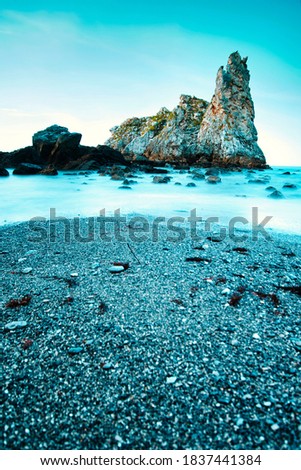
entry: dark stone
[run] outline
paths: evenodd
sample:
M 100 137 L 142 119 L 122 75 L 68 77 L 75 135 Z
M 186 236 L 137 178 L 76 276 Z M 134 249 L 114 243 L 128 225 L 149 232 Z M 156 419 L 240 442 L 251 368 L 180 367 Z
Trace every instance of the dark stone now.
M 208 178 L 206 180 L 207 183 L 212 184 L 216 184 L 221 182 L 221 178 L 218 176 L 210 175 L 212 176 L 208 176 Z
M 153 179 L 153 183 L 158 184 L 165 184 L 170 182 L 170 177 L 165 177 L 155 176 Z
M 42 171 L 42 167 L 41 166 L 29 163 L 23 163 L 19 165 L 18 166 L 13 172 L 13 174 L 18 175 L 34 175 Z
M 282 188 L 285 189 L 297 189 L 297 186 L 295 184 L 285 183 Z
M 186 187 L 196 187 L 196 184 L 192 182 L 191 182 L 187 184 Z
M 270 194 L 268 196 L 269 198 L 278 199 L 283 199 L 284 197 L 282 193 L 280 191 L 276 190 L 274 191 Z
M 268 187 L 264 189 L 267 191 L 275 191 L 276 189 L 276 188 L 272 186 L 268 186 Z
M 0 167 L 0 177 L 5 177 L 9 176 L 9 172 L 3 167 Z
M 156 174 L 167 174 L 168 172 L 168 170 L 160 168 L 145 168 L 144 171 L 145 173 Z

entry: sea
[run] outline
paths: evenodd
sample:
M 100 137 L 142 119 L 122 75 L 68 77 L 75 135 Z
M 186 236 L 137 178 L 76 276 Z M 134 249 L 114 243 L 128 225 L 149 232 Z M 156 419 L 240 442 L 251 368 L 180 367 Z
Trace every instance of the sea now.
M 46 176 L 42 175 L 24 176 L 13 175 L 10 169 L 10 176 L 0 178 L 0 226 L 40 218 L 49 219 L 51 213 L 58 217 L 96 217 L 100 214 L 111 216 L 117 212 L 127 216 L 136 215 L 168 218 L 177 217 L 185 219 L 193 213 L 204 220 L 212 218 L 222 225 L 229 225 L 234 219 L 237 228 L 250 229 L 256 215 L 258 224 L 263 221 L 266 230 L 301 235 L 301 167 L 288 167 L 282 166 L 260 171 L 249 172 L 247 169 L 240 172 L 229 172 L 220 174 L 222 182 L 217 184 L 209 184 L 202 180 L 192 180 L 192 173 L 179 171 L 169 168 L 170 184 L 156 184 L 152 183 L 154 175 L 139 173 L 136 184 L 132 184 L 132 189 L 120 189 L 123 181 L 112 181 L 109 176 L 101 176 L 95 172 L 86 174 L 59 172 L 58 176 Z M 268 196 L 272 193 L 266 189 L 271 185 L 283 194 L 283 199 L 273 199 Z M 256 178 L 265 179 L 265 183 L 249 183 Z M 294 185 L 293 189 L 282 187 L 286 184 Z M 195 183 L 196 187 L 186 187 L 191 182 Z

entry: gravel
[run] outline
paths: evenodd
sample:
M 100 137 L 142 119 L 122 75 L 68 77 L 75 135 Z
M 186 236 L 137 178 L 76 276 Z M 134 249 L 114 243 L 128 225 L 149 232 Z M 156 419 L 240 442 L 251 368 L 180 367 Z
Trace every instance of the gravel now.
M 135 243 L 126 235 L 125 241 L 63 242 L 58 233 L 57 241 L 32 242 L 27 222 L 0 228 L 3 326 L 4 383 L 2 401 L 5 420 L 3 449 L 300 449 L 300 355 L 301 345 L 300 292 L 300 238 L 276 234 L 270 242 L 261 238 L 256 242 L 238 243 L 228 239 L 221 241 L 215 233 L 197 244 L 188 237 L 178 243 L 166 240 L 166 229 L 162 226 L 157 243 L 149 240 Z M 114 276 L 110 271 L 115 262 L 129 267 Z M 17 261 L 25 257 L 30 269 L 25 276 L 23 266 Z M 201 254 L 196 262 L 186 262 Z

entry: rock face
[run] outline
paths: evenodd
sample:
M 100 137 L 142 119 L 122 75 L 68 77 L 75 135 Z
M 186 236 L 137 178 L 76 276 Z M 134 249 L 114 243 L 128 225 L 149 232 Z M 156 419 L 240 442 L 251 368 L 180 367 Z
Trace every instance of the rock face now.
M 103 165 L 112 165 L 116 163 L 124 164 L 125 160 L 122 154 L 116 150 L 103 145 L 96 147 L 81 146 L 80 143 L 82 135 L 76 132 L 70 133 L 66 127 L 54 125 L 34 134 L 32 140 L 34 145 L 11 152 L 0 152 L 0 164 L 4 167 L 18 167 L 23 164 L 40 165 L 41 174 L 50 175 L 56 175 L 56 169 L 98 169 Z M 34 174 L 29 172 L 28 168 L 24 169 L 20 168 L 22 173 L 18 173 L 19 169 L 14 174 Z M 28 172 L 23 173 L 23 170 Z
M 242 59 L 237 51 L 230 55 L 226 69 L 222 67 L 218 70 L 215 93 L 210 103 L 197 98 L 185 95 L 181 95 L 179 104 L 172 112 L 163 107 L 156 116 L 129 119 L 120 125 L 111 129 L 112 137 L 105 143 L 123 154 L 126 159 L 141 161 L 160 161 L 180 164 L 187 163 L 194 163 L 206 166 L 227 166 L 262 167 L 266 166 L 265 158 L 257 143 L 257 133 L 254 123 L 254 107 L 249 86 L 250 75 L 246 64 L 247 58 Z
M 215 93 L 207 110 L 203 118 L 199 134 L 199 138 L 201 149 L 203 156 L 213 163 L 226 166 L 234 164 L 235 165 L 255 167 L 265 165 L 265 159 L 263 154 L 257 143 L 257 132 L 254 123 L 254 107 L 249 86 L 250 75 L 247 66 L 247 58 L 242 59 L 238 52 L 236 52 L 230 55 L 226 69 L 221 66 L 217 73 Z
M 106 143 L 113 148 L 120 151 L 127 159 L 141 161 L 145 160 L 181 163 L 193 162 L 201 157 L 199 144 L 197 138 L 200 125 L 205 112 L 208 106 L 208 102 L 197 98 L 186 95 L 181 95 L 179 104 L 173 111 L 163 108 L 155 115 L 150 117 L 136 118 L 129 119 L 119 126 L 111 129 L 112 136 Z

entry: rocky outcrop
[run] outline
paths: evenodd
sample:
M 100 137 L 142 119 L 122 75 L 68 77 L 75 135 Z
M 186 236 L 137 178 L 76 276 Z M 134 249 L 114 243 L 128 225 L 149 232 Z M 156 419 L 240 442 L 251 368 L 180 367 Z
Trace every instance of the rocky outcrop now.
M 106 143 L 110 146 L 122 152 L 125 158 L 141 162 L 145 159 L 147 161 L 159 161 L 181 163 L 193 162 L 200 157 L 200 148 L 197 138 L 200 125 L 208 104 L 206 101 L 186 95 L 181 95 L 179 104 L 173 111 L 163 108 L 155 115 L 150 117 L 136 118 L 129 119 L 122 124 L 111 129 L 112 136 Z
M 28 163 L 39 164 L 40 160 L 38 155 L 34 148 L 30 146 L 10 152 L 1 152 L 0 157 L 0 161 L 2 166 L 9 168 L 13 168 L 17 167 L 20 163 Z
M 215 93 L 207 110 L 202 121 L 198 138 L 200 143 L 202 155 L 213 164 L 226 166 L 231 165 L 237 165 L 251 167 L 255 167 L 265 165 L 265 159 L 263 153 L 257 143 L 257 132 L 254 123 L 254 107 L 249 86 L 250 75 L 247 66 L 247 58 L 242 59 L 239 53 L 236 52 L 230 55 L 226 68 L 220 67 L 217 74 Z
M 56 169 L 97 169 L 104 165 L 112 165 L 116 163 L 124 164 L 125 160 L 122 154 L 116 150 L 103 145 L 96 147 L 80 146 L 81 137 L 81 133 L 71 132 L 65 127 L 54 125 L 34 134 L 32 140 L 34 145 L 11 152 L 0 152 L 0 164 L 4 167 L 10 167 L 15 168 L 22 164 L 40 165 L 41 174 L 50 175 L 56 175 Z M 21 173 L 25 175 L 30 173 Z
M 265 158 L 257 143 L 257 133 L 254 123 L 254 107 L 249 86 L 250 75 L 246 64 L 247 58 L 242 59 L 237 51 L 230 55 L 226 69 L 222 67 L 218 70 L 215 93 L 210 104 L 203 100 L 185 95 L 181 95 L 179 104 L 172 112 L 163 107 L 156 116 L 129 119 L 120 125 L 111 129 L 112 135 L 106 144 L 121 152 L 127 159 L 141 161 L 145 160 L 183 164 L 187 163 L 192 164 L 223 166 L 262 167 L 266 166 Z

